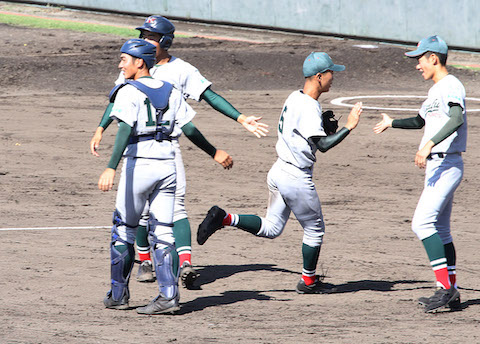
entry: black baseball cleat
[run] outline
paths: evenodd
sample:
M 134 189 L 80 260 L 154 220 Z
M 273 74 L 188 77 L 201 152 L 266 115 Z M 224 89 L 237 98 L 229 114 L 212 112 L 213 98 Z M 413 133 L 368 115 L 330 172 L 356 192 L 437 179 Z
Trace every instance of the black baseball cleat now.
M 306 284 L 302 278 L 301 278 L 296 287 L 296 292 L 300 294 L 326 294 L 335 292 L 336 290 L 335 286 L 333 284 L 325 283 L 322 282 L 317 278 L 314 283 L 310 285 L 306 285 Z
M 180 272 L 180 279 L 182 284 L 184 288 L 189 289 L 200 289 L 195 287 L 194 283 L 200 275 L 197 271 L 193 269 L 192 265 L 185 261 L 182 265 Z
M 197 235 L 197 241 L 199 245 L 203 245 L 213 233 L 215 233 L 218 229 L 223 228 L 222 222 L 226 215 L 225 211 L 217 206 L 213 206 L 208 212 L 207 215 L 198 228 Z
M 452 286 L 450 289 L 438 289 L 432 297 L 430 297 L 425 305 L 425 312 L 430 313 L 434 313 L 438 311 L 443 308 L 450 308 L 453 310 L 457 310 L 461 307 L 460 298 L 460 294 L 456 288 Z M 419 299 L 419 302 L 426 301 L 425 298 L 421 298 L 422 300 Z

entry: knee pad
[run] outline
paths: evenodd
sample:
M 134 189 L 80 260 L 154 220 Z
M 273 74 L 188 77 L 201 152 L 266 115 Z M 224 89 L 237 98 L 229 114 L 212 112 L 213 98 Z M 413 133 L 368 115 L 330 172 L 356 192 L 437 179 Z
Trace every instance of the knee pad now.
M 125 294 L 129 297 L 129 293 L 128 284 L 134 261 L 134 253 L 135 255 L 133 244 L 129 244 L 123 240 L 118 235 L 115 223 L 112 229 L 112 238 L 110 246 L 111 266 L 111 284 L 112 298 L 116 301 L 121 300 Z M 115 245 L 117 241 L 127 246 L 127 250 L 123 252 L 119 252 Z M 130 256 L 130 262 L 126 261 L 127 256 Z M 125 271 L 128 271 L 127 277 L 123 275 Z

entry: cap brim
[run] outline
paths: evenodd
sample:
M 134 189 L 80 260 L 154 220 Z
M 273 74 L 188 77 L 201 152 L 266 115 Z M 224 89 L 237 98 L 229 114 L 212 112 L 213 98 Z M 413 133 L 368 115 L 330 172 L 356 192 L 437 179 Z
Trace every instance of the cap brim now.
M 418 49 L 410 52 L 406 52 L 405 55 L 409 57 L 417 57 L 424 54 L 426 52 L 422 50 L 418 50 Z
M 347 68 L 343 65 L 334 65 L 332 69 L 331 70 L 336 72 L 343 71 Z

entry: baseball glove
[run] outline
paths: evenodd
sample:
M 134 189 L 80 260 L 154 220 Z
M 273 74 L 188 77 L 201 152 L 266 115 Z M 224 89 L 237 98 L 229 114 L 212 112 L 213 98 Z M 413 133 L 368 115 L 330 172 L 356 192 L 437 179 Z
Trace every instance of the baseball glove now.
M 335 117 L 333 111 L 329 110 L 322 113 L 322 123 L 324 130 L 328 137 L 328 135 L 330 135 L 335 134 L 338 128 L 338 121 Z

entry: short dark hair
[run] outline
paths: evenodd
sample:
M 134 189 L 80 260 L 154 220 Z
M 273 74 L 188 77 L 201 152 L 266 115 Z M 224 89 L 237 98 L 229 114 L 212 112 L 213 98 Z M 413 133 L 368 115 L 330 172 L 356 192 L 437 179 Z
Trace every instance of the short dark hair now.
M 446 54 L 440 54 L 442 53 L 428 51 L 424 54 L 427 58 L 431 55 L 434 54 L 438 57 L 439 61 L 442 66 L 446 66 L 448 55 Z

